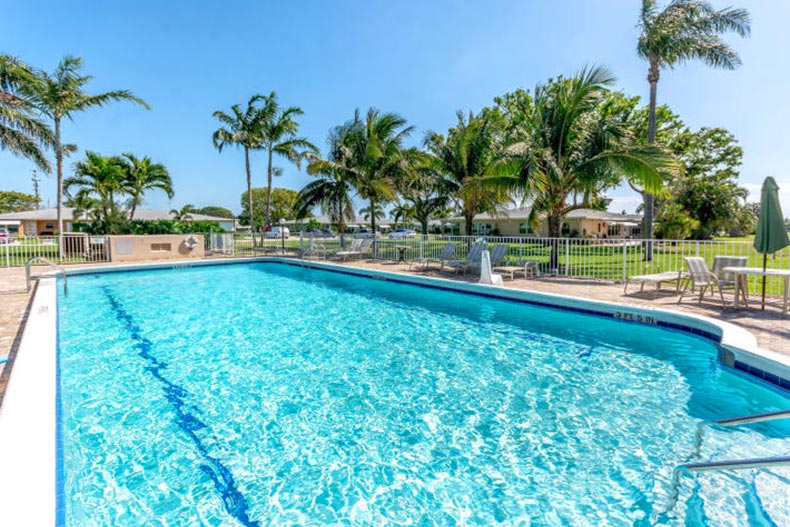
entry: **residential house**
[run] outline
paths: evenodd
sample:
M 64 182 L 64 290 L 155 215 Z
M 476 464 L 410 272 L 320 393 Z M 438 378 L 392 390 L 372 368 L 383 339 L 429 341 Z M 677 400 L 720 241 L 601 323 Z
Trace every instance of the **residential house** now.
M 57 208 L 52 208 L 0 214 L 0 227 L 6 228 L 13 236 L 36 236 L 53 235 L 57 229 Z M 236 220 L 200 214 L 192 213 L 191 216 L 194 221 L 216 221 L 225 232 L 236 232 Z M 169 211 L 159 210 L 137 209 L 135 215 L 134 220 L 172 220 L 173 216 Z M 73 232 L 73 222 L 85 221 L 84 217 L 75 217 L 74 208 L 64 207 L 62 216 L 64 225 L 64 232 Z

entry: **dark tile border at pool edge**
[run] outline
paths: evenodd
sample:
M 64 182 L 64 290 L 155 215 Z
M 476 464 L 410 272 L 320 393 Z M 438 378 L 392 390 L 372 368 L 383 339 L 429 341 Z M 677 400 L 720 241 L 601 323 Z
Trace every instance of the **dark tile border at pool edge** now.
M 654 324 L 617 318 L 614 313 L 550 303 L 532 299 L 518 298 L 499 294 L 495 291 L 488 292 L 460 289 L 447 285 L 416 282 L 392 276 L 382 276 L 361 268 L 350 270 L 336 268 L 330 263 L 328 268 L 323 262 L 309 262 L 312 264 L 317 263 L 317 266 L 308 265 L 282 257 L 253 257 L 243 260 L 234 259 L 222 260 L 202 260 L 184 265 L 163 263 L 150 267 L 120 268 L 89 268 L 77 270 L 76 275 L 161 270 L 185 269 L 201 267 L 217 264 L 221 265 L 258 263 L 263 264 L 280 264 L 295 267 L 306 268 L 335 273 L 432 289 L 441 290 L 517 303 L 573 312 L 617 320 L 626 323 L 649 326 L 656 326 L 692 334 L 713 341 L 716 345 L 721 345 L 721 336 L 701 329 L 677 323 L 659 320 Z M 790 391 L 790 379 L 783 378 L 742 362 L 735 361 L 743 367 L 736 366 L 732 369 L 741 371 L 784 391 Z

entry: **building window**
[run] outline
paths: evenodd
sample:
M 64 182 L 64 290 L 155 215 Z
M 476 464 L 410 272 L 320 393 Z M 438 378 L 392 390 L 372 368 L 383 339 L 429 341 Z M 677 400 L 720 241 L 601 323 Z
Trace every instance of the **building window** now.
M 570 235 L 571 230 L 570 225 L 568 222 L 563 222 L 561 228 L 561 234 L 562 236 L 566 236 Z
M 52 222 L 46 222 L 45 225 L 45 229 L 50 230 L 54 229 L 54 223 Z
M 519 234 L 534 234 L 534 232 L 531 225 L 527 222 L 522 222 L 520 223 L 519 224 Z

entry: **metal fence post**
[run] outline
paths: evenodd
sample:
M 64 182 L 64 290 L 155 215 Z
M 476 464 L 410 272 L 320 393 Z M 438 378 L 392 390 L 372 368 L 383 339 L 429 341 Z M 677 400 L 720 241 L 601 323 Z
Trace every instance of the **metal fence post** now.
M 6 259 L 6 267 L 10 267 L 10 253 L 9 251 L 10 239 L 6 239 L 4 245 L 5 245 Z
M 566 237 L 565 242 L 565 275 L 567 276 L 569 275 L 570 261 L 569 251 L 570 243 L 570 239 Z
M 627 241 L 623 238 L 622 243 L 623 252 L 622 250 L 623 257 L 622 272 L 622 279 L 624 283 L 627 279 Z

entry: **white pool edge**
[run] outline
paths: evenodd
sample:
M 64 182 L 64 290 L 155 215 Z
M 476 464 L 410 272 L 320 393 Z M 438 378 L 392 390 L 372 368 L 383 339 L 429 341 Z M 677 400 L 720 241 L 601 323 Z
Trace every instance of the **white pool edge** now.
M 15 525 L 53 527 L 57 521 L 56 423 L 57 419 L 57 281 L 53 275 L 45 275 L 39 282 L 26 323 L 0 410 L 0 525 Z M 731 354 L 719 358 L 725 361 L 735 360 L 786 379 L 790 379 L 790 358 L 761 348 L 752 333 L 730 323 L 702 316 L 663 309 L 633 306 L 557 294 L 532 292 L 431 277 L 426 277 L 313 261 L 306 262 L 280 257 L 199 260 L 194 262 L 130 264 L 75 268 L 67 270 L 69 275 L 255 262 L 278 262 L 340 272 L 360 276 L 413 284 L 577 310 L 593 311 L 625 320 L 636 321 L 633 317 L 683 326 L 700 330 L 720 338 L 720 347 Z M 79 294 L 72 287 L 71 294 Z
M 56 524 L 56 398 L 57 308 L 56 279 L 44 278 L 39 282 L 13 364 L 13 368 L 0 409 L 0 525 L 16 526 L 51 527 Z

